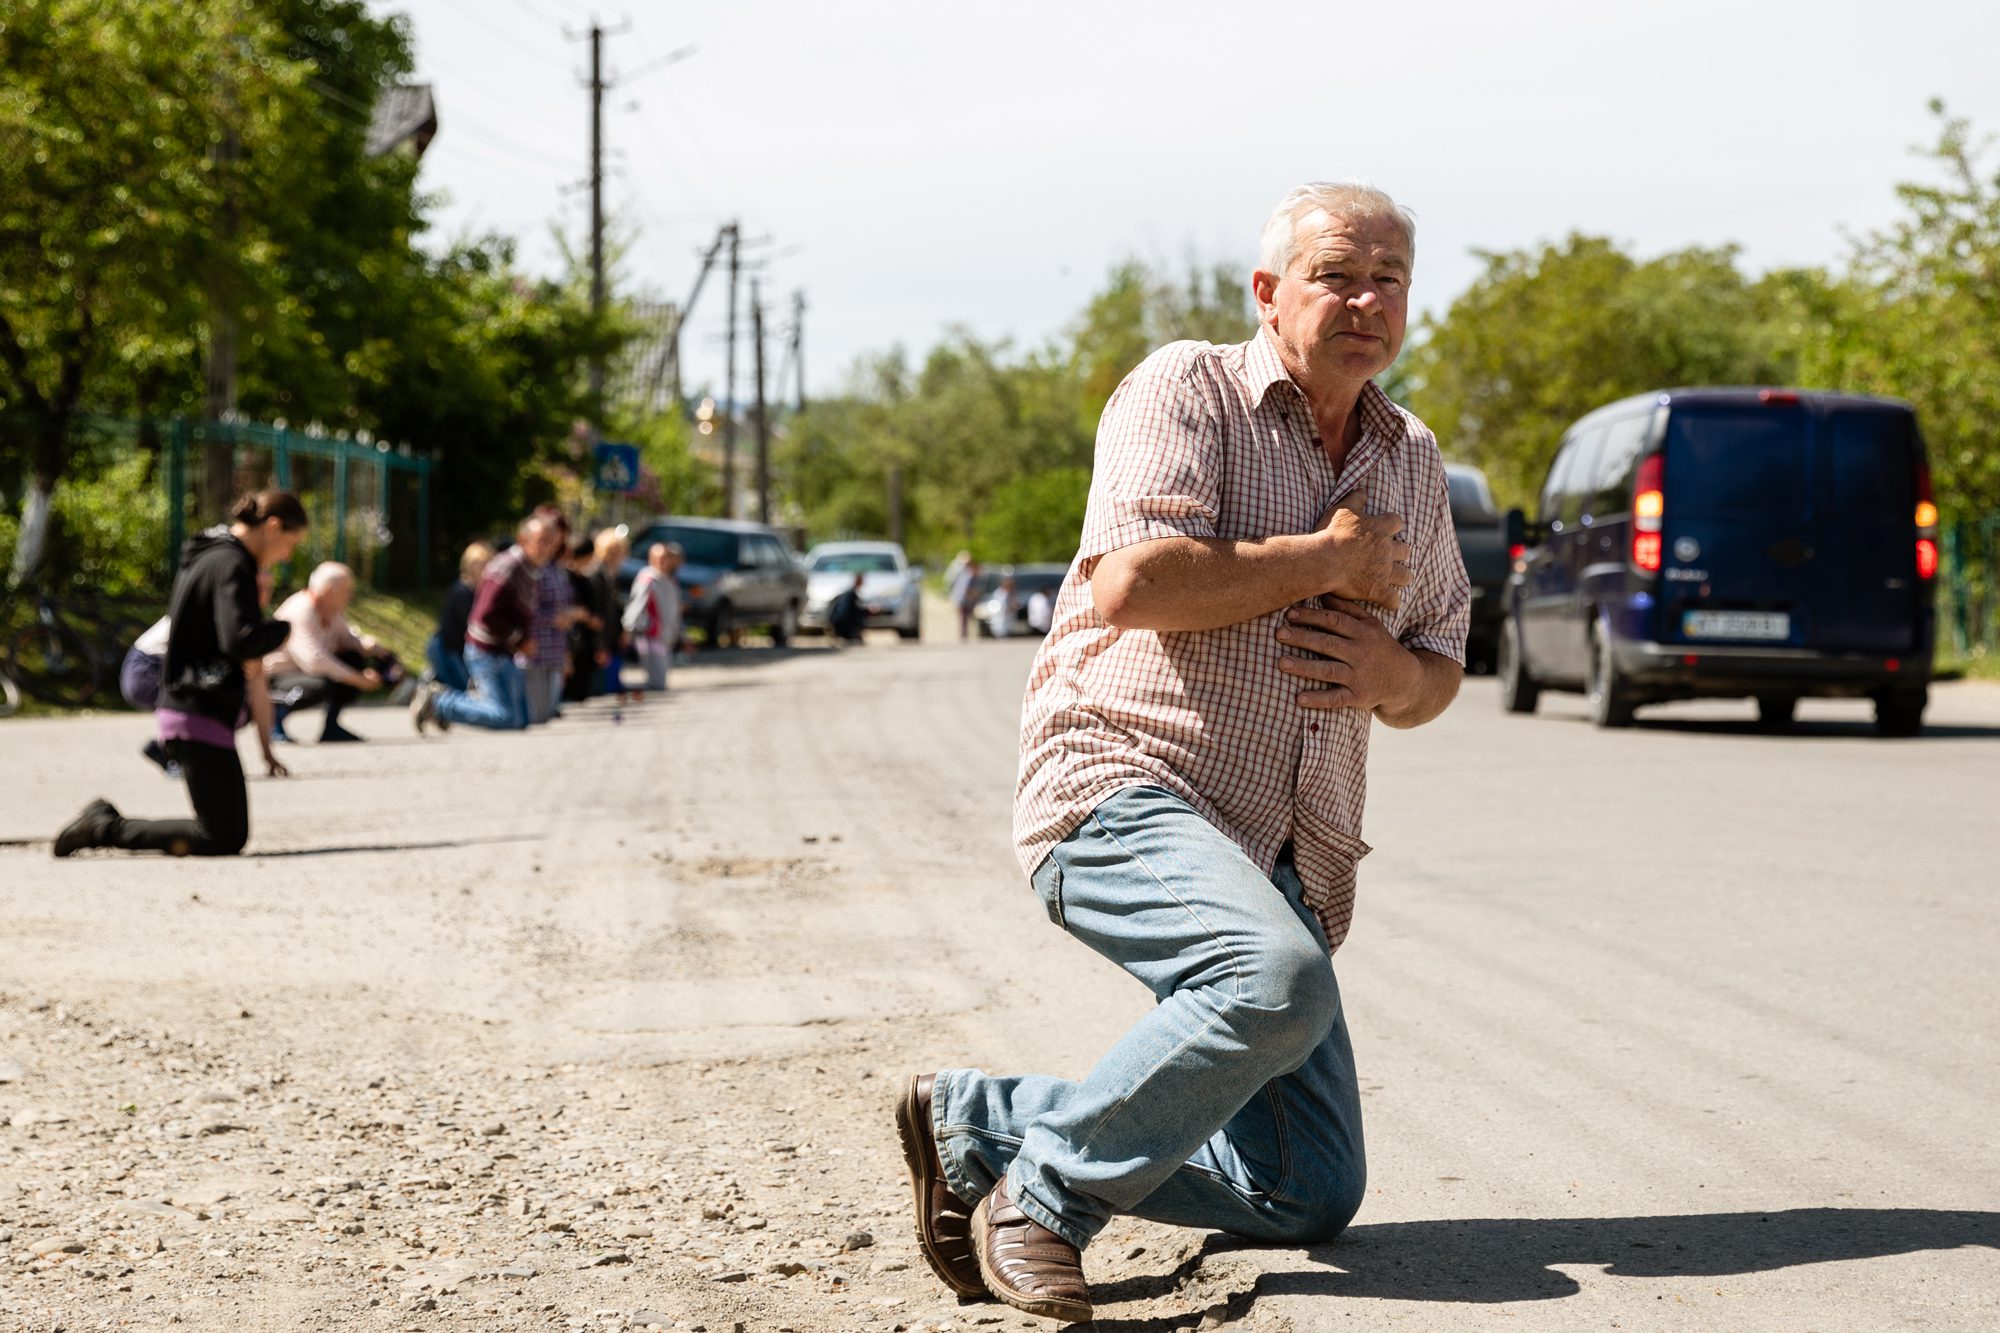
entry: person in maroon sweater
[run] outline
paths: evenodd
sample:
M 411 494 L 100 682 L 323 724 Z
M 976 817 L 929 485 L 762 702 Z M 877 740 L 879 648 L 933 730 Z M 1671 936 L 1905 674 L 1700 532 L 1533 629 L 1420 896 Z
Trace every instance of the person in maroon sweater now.
M 515 546 L 495 556 L 482 571 L 466 633 L 465 654 L 474 687 L 469 691 L 454 690 L 433 682 L 415 714 L 419 729 L 432 720 L 443 726 L 457 723 L 499 730 L 524 730 L 530 721 L 523 673 L 513 656 L 533 631 L 537 573 L 555 557 L 561 541 L 553 524 L 542 518 L 530 518 L 520 525 Z

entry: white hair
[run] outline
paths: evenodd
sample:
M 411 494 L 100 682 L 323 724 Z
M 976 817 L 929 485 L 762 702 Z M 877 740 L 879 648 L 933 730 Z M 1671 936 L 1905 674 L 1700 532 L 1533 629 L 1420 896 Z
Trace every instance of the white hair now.
M 1311 181 L 1288 192 L 1271 213 L 1262 230 L 1259 269 L 1283 277 L 1296 257 L 1298 224 L 1311 213 L 1322 212 L 1351 221 L 1385 218 L 1400 227 L 1414 264 L 1416 236 L 1416 217 L 1409 209 L 1396 203 L 1387 193 L 1361 180 Z
M 354 577 L 352 570 L 342 563 L 328 561 L 320 564 L 312 572 L 308 580 L 308 589 L 315 594 L 320 594 L 338 586 L 352 584 Z

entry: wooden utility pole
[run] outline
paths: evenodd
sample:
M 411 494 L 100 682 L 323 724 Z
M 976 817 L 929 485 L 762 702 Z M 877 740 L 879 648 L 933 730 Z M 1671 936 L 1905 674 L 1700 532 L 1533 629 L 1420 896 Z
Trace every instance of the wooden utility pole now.
M 754 423 L 756 443 L 756 477 L 758 522 L 770 524 L 769 428 L 765 390 L 765 343 L 760 283 L 754 277 L 751 282 L 751 318 L 754 358 L 755 398 L 754 403 Z
M 905 528 L 903 508 L 903 497 L 904 481 L 901 461 L 891 461 L 888 468 L 887 485 L 887 515 L 890 541 L 901 546 L 905 539 Z
M 728 223 L 728 289 L 725 374 L 721 406 L 723 414 L 723 480 L 725 517 L 736 517 L 737 484 L 735 444 L 735 406 L 734 401 L 737 337 L 737 300 L 740 272 L 740 221 Z
M 601 318 L 607 299 L 604 256 L 603 164 L 604 148 L 602 113 L 604 94 L 612 85 L 605 80 L 603 68 L 603 44 L 605 36 L 615 36 L 629 30 L 629 24 L 609 31 L 594 21 L 588 32 L 591 49 L 591 66 L 588 87 L 590 95 L 590 177 L 591 212 L 590 225 L 591 306 L 593 317 Z M 587 370 L 592 417 L 602 417 L 606 367 L 601 356 L 592 356 Z M 578 36 L 565 28 L 565 33 L 573 40 Z M 592 422 L 592 435 L 596 435 L 597 422 Z
M 590 96 L 591 102 L 590 186 L 591 202 L 590 241 L 591 281 L 591 310 L 594 318 L 601 318 L 605 302 L 603 242 L 603 127 L 602 107 L 605 88 L 602 63 L 604 29 L 594 22 L 590 30 L 591 58 Z M 590 409 L 594 418 L 602 418 L 605 368 L 602 356 L 592 356 L 589 366 Z

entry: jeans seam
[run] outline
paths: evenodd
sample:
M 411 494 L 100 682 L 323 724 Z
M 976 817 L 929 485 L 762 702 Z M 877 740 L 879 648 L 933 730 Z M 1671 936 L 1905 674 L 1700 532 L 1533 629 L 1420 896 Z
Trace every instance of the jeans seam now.
M 1240 1000 L 1241 964 L 1234 953 L 1192 908 L 1151 869 L 1142 855 L 1129 847 L 1093 811 L 1090 821 L 1108 837 L 1197 923 L 1221 949 L 1230 962 L 1231 1000 Z M 1136 1083 L 1142 1084 L 1155 1072 L 1169 1064 L 1183 1052 L 1207 1036 L 1220 1019 L 1220 1013 L 1212 1014 L 1197 1032 L 1191 1034 L 1147 1070 Z M 1080 1154 L 1086 1151 L 1097 1136 L 1110 1127 L 1130 1104 L 1130 1097 L 1121 1098 L 1111 1115 L 1099 1122 L 1085 1142 L 1070 1145 L 1072 1150 Z
M 1299 1202 L 1290 1196 L 1286 1188 L 1293 1178 L 1288 1124 L 1282 1098 L 1273 1084 L 1267 1084 L 1263 1092 L 1270 1102 L 1271 1114 L 1278 1151 L 1278 1174 L 1267 1196 L 1276 1201 Z
M 964 1175 L 956 1159 L 945 1151 L 946 1140 L 955 1135 L 968 1135 L 995 1143 L 1010 1145 L 1017 1150 L 1023 1141 L 1015 1136 L 998 1134 L 972 1125 L 955 1124 L 937 1129 L 934 1134 L 939 1159 L 947 1184 L 962 1201 L 969 1200 L 976 1203 L 982 1196 Z

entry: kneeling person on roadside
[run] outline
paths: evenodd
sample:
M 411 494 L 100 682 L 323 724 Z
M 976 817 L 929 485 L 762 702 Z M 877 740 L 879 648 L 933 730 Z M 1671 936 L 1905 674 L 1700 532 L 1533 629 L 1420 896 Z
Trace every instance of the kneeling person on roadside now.
M 896 1109 L 924 1258 L 951 1289 L 1068 1322 L 1092 1317 L 1081 1252 L 1118 1213 L 1288 1245 L 1322 1241 L 1343 1230 L 1362 1202 L 1365 1181 L 1359 1088 L 1331 956 L 1347 933 L 1353 907 L 1371 726 L 1417 727 L 1440 714 L 1458 690 L 1471 594 L 1451 525 L 1445 474 L 1433 435 L 1372 382 L 1394 362 L 1404 334 L 1414 236 L 1409 215 L 1369 186 L 1315 184 L 1290 193 L 1268 222 L 1253 284 L 1261 326 L 1247 344 L 1175 343 L 1153 354 L 1121 384 L 1102 417 L 1082 542 L 1027 685 L 1015 819 L 1017 857 L 1051 921 L 1144 984 L 1157 1002 L 1082 1080 L 950 1069 L 911 1078 Z
M 300 500 L 288 492 L 271 490 L 242 497 L 232 511 L 232 524 L 203 532 L 187 542 L 171 598 L 160 685 L 154 704 L 155 722 L 166 758 L 182 771 L 193 819 L 129 819 L 103 798 L 95 800 L 54 839 L 53 852 L 60 859 L 89 848 L 158 852 L 179 856 L 232 856 L 241 852 L 249 836 L 248 794 L 234 733 L 254 717 L 269 775 L 286 775 L 270 746 L 270 697 L 262 685 L 263 658 L 286 640 L 292 626 L 262 617 L 258 571 L 286 561 L 303 537 L 309 519 Z
M 420 733 L 433 721 L 443 728 L 455 723 L 496 730 L 523 730 L 530 722 L 525 673 L 514 657 L 530 640 L 535 624 L 538 572 L 556 557 L 562 542 L 555 525 L 546 518 L 530 517 L 518 527 L 516 545 L 495 555 L 482 571 L 466 631 L 465 658 L 473 683 L 469 690 L 448 689 L 434 682 L 414 701 L 416 726 Z
M 325 561 L 312 571 L 307 586 L 281 604 L 276 618 L 293 626 L 283 647 L 269 655 L 264 663 L 277 711 L 274 740 L 290 740 L 284 729 L 285 718 L 295 712 L 316 707 L 324 708 L 321 743 L 352 743 L 363 739 L 339 724 L 340 712 L 363 694 L 381 689 L 401 676 L 395 658 L 369 637 L 353 631 L 345 616 L 355 592 L 353 572 L 343 564 Z

